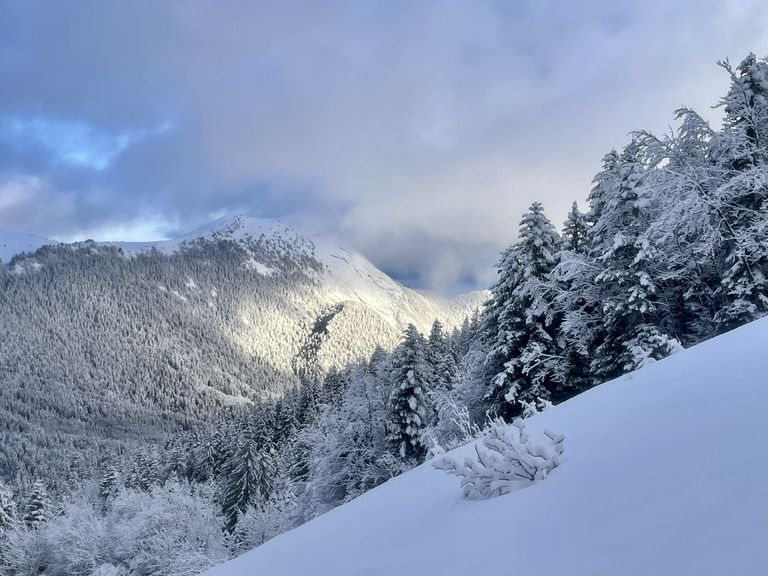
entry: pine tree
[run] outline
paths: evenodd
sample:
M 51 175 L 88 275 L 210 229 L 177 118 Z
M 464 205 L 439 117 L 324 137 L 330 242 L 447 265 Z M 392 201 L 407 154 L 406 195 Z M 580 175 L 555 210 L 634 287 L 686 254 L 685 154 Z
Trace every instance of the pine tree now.
M 33 529 L 37 528 L 47 520 L 50 512 L 50 502 L 45 487 L 41 481 L 36 481 L 33 486 L 29 499 L 25 508 L 23 519 L 25 523 L 29 528 Z
M 719 238 L 716 248 L 716 256 L 722 263 L 722 277 L 716 293 L 719 309 L 716 316 L 719 331 L 725 331 L 768 313 L 768 245 L 765 241 L 763 231 L 768 228 L 768 187 L 765 183 L 768 176 L 768 59 L 758 59 L 751 53 L 734 71 L 727 61 L 718 63 L 731 75 L 731 86 L 729 92 L 720 102 L 725 111 L 724 125 L 713 154 L 718 164 L 724 171 L 721 184 L 709 197 L 712 219 Z
M 119 488 L 119 474 L 117 469 L 114 465 L 108 464 L 106 468 L 99 485 L 99 496 L 101 497 L 105 504 L 115 497 Z
M 0 537 L 2 537 L 3 533 L 13 525 L 16 519 L 16 506 L 14 501 L 12 492 L 0 481 Z
M 563 233 L 563 249 L 568 250 L 574 253 L 581 253 L 584 249 L 589 227 L 586 215 L 579 212 L 577 202 L 573 202 L 572 207 L 564 224 Z
M 650 359 L 661 359 L 677 347 L 675 340 L 659 332 L 655 318 L 657 286 L 650 269 L 659 254 L 647 234 L 652 216 L 652 196 L 646 182 L 646 169 L 643 163 L 639 144 L 634 142 L 626 147 L 618 161 L 609 163 L 608 169 L 596 177 L 596 188 L 601 188 L 598 201 L 600 216 L 590 230 L 588 237 L 588 252 L 600 269 L 594 278 L 599 294 L 601 323 L 591 368 L 593 374 L 600 380 L 607 380 L 638 367 Z
M 151 487 L 159 485 L 159 469 L 157 458 L 146 449 L 142 448 L 136 452 L 130 467 L 129 471 L 125 478 L 125 487 L 145 491 L 149 491 Z
M 740 171 L 766 162 L 768 158 L 768 58 L 758 59 L 751 52 L 734 71 L 727 59 L 718 63 L 731 76 L 731 86 L 728 93 L 718 104 L 724 108 L 725 115 L 719 160 L 727 162 L 731 168 Z
M 424 338 L 411 323 L 404 332 L 401 343 L 393 353 L 392 391 L 389 400 L 388 436 L 393 452 L 405 460 L 420 461 L 426 454 L 427 448 L 422 441 L 421 435 L 431 421 L 433 410 L 428 396 L 429 388 L 429 369 L 426 363 Z
M 499 279 L 491 289 L 492 299 L 486 306 L 481 331 L 487 350 L 485 370 L 490 383 L 487 396 L 496 415 L 512 418 L 521 412 L 520 400 L 533 401 L 540 397 L 547 398 L 563 384 L 558 327 L 559 320 L 552 305 L 554 297 L 550 274 L 559 261 L 561 240 L 555 229 L 544 214 L 542 205 L 536 201 L 523 217 L 520 226 L 519 243 L 506 250 L 498 266 Z
M 446 390 L 451 387 L 457 376 L 458 368 L 456 364 L 455 356 L 450 343 L 443 331 L 443 326 L 439 320 L 434 320 L 427 342 L 425 356 L 432 373 L 431 387 L 434 389 Z
M 221 507 L 225 518 L 225 526 L 230 533 L 234 528 L 240 516 L 251 506 L 255 506 L 267 501 L 270 497 L 276 478 L 275 446 L 269 441 L 268 435 L 264 430 L 255 425 L 240 432 L 237 436 L 236 444 L 224 464 L 222 479 Z
M 647 230 L 647 236 L 657 248 L 657 256 L 654 268 L 658 271 L 657 298 L 659 325 L 662 332 L 673 335 L 688 346 L 715 335 L 715 316 L 718 306 L 715 294 L 722 274 L 722 264 L 715 256 L 720 236 L 714 225 L 712 200 L 728 173 L 715 160 L 720 138 L 710 125 L 693 110 L 683 108 L 676 111 L 676 118 L 682 121 L 678 132 L 659 138 L 647 132 L 636 133 L 653 173 L 652 188 L 655 202 L 658 206 Z

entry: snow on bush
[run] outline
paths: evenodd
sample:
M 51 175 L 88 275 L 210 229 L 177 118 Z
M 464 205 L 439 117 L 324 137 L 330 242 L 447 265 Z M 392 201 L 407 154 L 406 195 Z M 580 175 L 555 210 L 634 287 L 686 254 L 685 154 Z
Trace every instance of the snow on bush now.
M 551 449 L 538 444 L 532 443 L 524 428 L 523 419 L 516 419 L 511 426 L 501 421 L 497 421 L 482 439 L 482 443 L 489 451 L 480 448 L 479 443 L 475 444 L 477 459 L 466 457 L 463 465 L 450 456 L 442 456 L 434 460 L 432 464 L 435 468 L 460 477 L 464 496 L 468 499 L 486 499 L 518 490 L 545 478 L 560 462 L 560 457 L 564 450 L 564 436 L 545 431 L 545 435 L 551 440 Z

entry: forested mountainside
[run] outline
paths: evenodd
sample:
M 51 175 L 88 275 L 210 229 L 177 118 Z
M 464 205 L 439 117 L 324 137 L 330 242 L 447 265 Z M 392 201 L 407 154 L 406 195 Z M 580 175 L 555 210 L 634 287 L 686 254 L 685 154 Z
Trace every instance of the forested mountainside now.
M 339 248 L 327 248 L 318 257 L 313 243 L 285 225 L 269 222 L 230 216 L 179 241 L 150 244 L 100 245 L 93 242 L 42 247 L 34 253 L 18 255 L 0 269 L 0 435 L 0 478 L 37 477 L 75 481 L 103 455 L 161 439 L 166 433 L 237 412 L 254 401 L 277 396 L 308 381 L 318 381 L 331 369 L 370 356 L 377 346 L 392 350 L 407 322 L 426 327 L 437 317 L 455 328 L 483 302 L 482 293 L 452 301 L 411 291 L 388 278 L 359 255 Z M 328 267 L 319 258 L 338 252 L 346 256 L 347 263 L 335 257 Z

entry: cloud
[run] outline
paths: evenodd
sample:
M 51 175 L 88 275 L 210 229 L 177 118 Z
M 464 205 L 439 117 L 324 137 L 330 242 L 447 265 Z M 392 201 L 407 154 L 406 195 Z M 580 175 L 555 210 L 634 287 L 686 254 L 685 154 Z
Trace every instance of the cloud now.
M 30 232 L 43 233 L 50 221 L 56 219 L 66 219 L 72 217 L 76 210 L 74 195 L 52 190 L 49 182 L 44 177 L 25 175 L 15 175 L 0 179 L 0 226 L 13 228 L 15 224 L 24 223 Z
M 682 0 L 678 2 L 553 1 L 393 1 L 175 2 L 70 2 L 64 4 L 33 1 L 0 5 L 0 116 L 28 123 L 0 144 L 0 177 L 35 177 L 46 183 L 34 196 L 36 205 L 61 201 L 70 208 L 60 213 L 26 207 L 27 219 L 12 219 L 0 210 L 0 224 L 43 234 L 69 234 L 97 230 L 121 232 L 145 219 L 169 233 L 194 228 L 214 214 L 237 210 L 270 217 L 292 212 L 314 229 L 332 230 L 390 272 L 412 284 L 453 292 L 472 277 L 486 283 L 499 252 L 516 238 L 520 217 L 534 199 L 543 202 L 553 223 L 561 223 L 573 199 L 584 201 L 604 153 L 627 142 L 627 132 L 641 128 L 663 133 L 678 106 L 689 105 L 717 120 L 721 112 L 709 109 L 727 89 L 727 77 L 713 65 L 718 58 L 768 53 L 764 26 L 768 10 L 762 3 Z M 159 134 L 152 131 L 167 124 L 174 128 Z M 158 214 L 168 220 L 166 228 L 156 223 Z

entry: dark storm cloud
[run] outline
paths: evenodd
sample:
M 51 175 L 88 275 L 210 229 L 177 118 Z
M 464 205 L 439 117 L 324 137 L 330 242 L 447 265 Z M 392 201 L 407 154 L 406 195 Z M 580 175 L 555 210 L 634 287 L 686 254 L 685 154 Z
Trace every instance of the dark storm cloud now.
M 268 217 L 291 213 L 311 227 L 335 232 L 387 270 L 417 285 L 452 291 L 473 277 L 483 286 L 491 277 L 498 252 L 515 239 L 521 214 L 533 200 L 542 201 L 557 226 L 573 199 L 584 200 L 603 153 L 626 143 L 626 133 L 641 127 L 663 132 L 675 108 L 685 103 L 705 113 L 723 92 L 728 82 L 713 64 L 718 58 L 768 52 L 762 26 L 768 11 L 758 2 L 683 1 L 679 2 L 553 1 L 418 2 L 326 1 L 239 2 L 87 1 L 0 1 L 0 127 L 0 225 L 48 235 L 174 234 L 232 210 Z

